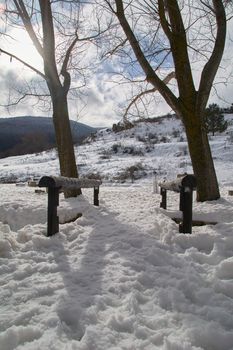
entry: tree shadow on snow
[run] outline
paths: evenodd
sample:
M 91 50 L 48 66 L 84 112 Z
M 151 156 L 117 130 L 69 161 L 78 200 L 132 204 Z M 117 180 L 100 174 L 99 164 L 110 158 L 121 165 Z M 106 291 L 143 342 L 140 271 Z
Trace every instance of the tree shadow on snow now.
M 137 332 L 135 336 L 142 339 L 151 337 L 151 342 L 156 346 L 161 346 L 169 333 L 172 335 L 177 324 L 177 314 L 180 314 L 180 327 L 186 327 L 186 321 L 192 320 L 193 324 L 200 324 L 200 329 L 209 322 L 209 313 L 215 306 L 215 299 L 211 284 L 205 280 L 204 265 L 189 263 L 189 258 L 179 247 L 179 254 L 174 254 L 174 246 L 160 241 L 156 236 L 149 233 L 143 232 L 131 224 L 121 223 L 117 217 L 117 213 L 109 211 L 103 206 L 96 208 L 87 203 L 87 210 L 83 212 L 83 217 L 72 224 L 60 229 L 62 235 L 57 235 L 54 258 L 62 277 L 64 285 L 64 293 L 60 294 L 56 310 L 61 324 L 61 332 L 65 332 L 68 339 L 81 340 L 89 326 L 109 327 L 113 331 L 126 333 L 135 333 L 135 327 L 144 327 L 144 333 Z M 208 334 L 198 337 L 195 328 L 186 330 L 192 340 L 192 345 L 199 346 L 203 345 Z M 206 307 L 206 314 L 203 314 L 203 300 L 198 300 L 198 290 L 208 288 L 211 294 Z M 128 316 L 126 322 L 120 314 L 122 307 Z M 152 337 L 159 331 L 160 337 Z M 196 312 L 192 311 L 194 306 Z M 221 349 L 228 349 L 227 346 Z
M 53 252 L 55 261 L 58 266 L 58 270 L 61 274 L 64 285 L 64 293 L 60 295 L 58 304 L 56 310 L 61 323 L 61 329 L 71 339 L 81 340 L 85 332 L 85 326 L 97 323 L 97 314 L 104 311 L 109 307 L 116 307 L 122 303 L 121 297 L 130 292 L 134 283 L 136 288 L 141 288 L 137 279 L 138 274 L 145 271 L 144 253 L 140 249 L 144 249 L 142 236 L 144 233 L 132 226 L 121 223 L 117 218 L 117 213 L 109 212 L 106 208 L 102 207 L 97 208 L 88 203 L 87 206 L 87 212 L 83 212 L 83 217 L 74 223 L 64 226 L 60 225 L 60 234 L 51 237 L 56 241 Z M 155 239 L 148 234 L 148 238 L 152 241 L 146 245 L 152 246 Z M 73 254 L 73 249 L 75 250 L 77 255 Z M 152 283 L 148 277 L 148 284 Z

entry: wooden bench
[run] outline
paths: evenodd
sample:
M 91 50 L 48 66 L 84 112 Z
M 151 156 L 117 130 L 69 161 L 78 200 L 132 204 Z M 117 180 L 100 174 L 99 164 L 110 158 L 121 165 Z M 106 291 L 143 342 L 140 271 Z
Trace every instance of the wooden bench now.
M 184 233 L 192 233 L 192 212 L 193 192 L 196 188 L 197 184 L 195 176 L 192 175 L 185 174 L 172 181 L 168 181 L 158 182 L 161 189 L 160 192 L 162 199 L 160 205 L 163 209 L 167 209 L 167 192 L 168 190 L 180 193 L 180 199 L 179 210 L 182 211 L 182 218 L 181 222 L 179 226 L 179 232 Z
M 48 190 L 48 198 L 47 221 L 47 236 L 53 235 L 59 231 L 59 219 L 57 213 L 57 206 L 59 206 L 59 193 L 65 190 L 69 190 L 85 188 L 94 188 L 94 205 L 99 206 L 99 187 L 102 183 L 101 180 L 91 179 L 83 179 L 71 178 L 59 176 L 60 177 L 54 176 L 44 176 L 39 180 L 38 187 L 46 187 Z

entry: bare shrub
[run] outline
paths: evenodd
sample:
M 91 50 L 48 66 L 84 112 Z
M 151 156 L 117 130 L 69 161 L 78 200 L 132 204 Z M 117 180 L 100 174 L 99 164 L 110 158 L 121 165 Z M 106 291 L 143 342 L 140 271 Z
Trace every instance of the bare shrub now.
M 83 175 L 84 178 L 91 179 L 100 180 L 102 179 L 100 173 L 98 172 L 89 172 L 91 173 L 87 173 Z
M 121 148 L 121 144 L 119 143 L 115 143 L 117 144 L 113 144 L 111 148 L 111 149 L 113 152 L 114 153 L 118 153 L 119 149 Z
M 166 136 L 162 136 L 160 139 L 160 143 L 168 143 L 169 141 L 169 140 Z
M 178 138 L 182 135 L 181 134 L 180 130 L 174 129 L 173 128 L 172 135 L 174 138 Z
M 132 182 L 145 176 L 146 174 L 146 172 L 144 166 L 143 167 L 142 163 L 135 163 L 137 164 L 128 167 L 124 170 L 118 173 L 113 179 L 121 182 L 124 183 L 125 181 L 130 179 L 131 181 Z
M 125 146 L 122 150 L 123 154 L 129 154 L 133 156 L 143 156 L 144 154 L 143 150 L 139 148 L 135 148 L 134 146 Z

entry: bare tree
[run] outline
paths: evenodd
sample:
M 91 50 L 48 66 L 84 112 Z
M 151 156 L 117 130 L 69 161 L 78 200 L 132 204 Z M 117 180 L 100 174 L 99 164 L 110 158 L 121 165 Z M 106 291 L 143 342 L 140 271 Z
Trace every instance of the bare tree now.
M 129 46 L 125 50 L 126 56 L 132 67 L 139 64 L 141 71 L 140 79 L 144 74 L 144 82 L 150 86 L 143 94 L 152 93 L 158 91 L 169 105 L 181 119 L 185 127 L 194 173 L 197 179 L 197 200 L 202 201 L 219 199 L 220 195 L 216 174 L 207 135 L 204 124 L 204 114 L 214 79 L 222 58 L 226 35 L 226 22 L 225 3 L 221 0 L 204 1 L 160 0 L 155 1 L 149 0 L 103 0 L 104 6 L 111 14 L 117 18 L 124 34 L 121 42 L 125 44 L 125 37 Z M 170 88 L 166 83 L 166 79 L 162 78 L 161 73 L 169 69 L 175 73 L 176 85 L 175 89 Z M 120 40 L 116 46 L 120 47 Z M 197 71 L 200 75 L 197 80 Z
M 88 28 L 83 30 L 82 7 L 81 1 L 29 0 L 6 0 L 3 14 L 6 25 L 5 35 L 12 35 L 12 28 L 22 28 L 26 31 L 43 62 L 43 70 L 38 69 L 15 54 L 2 47 L 0 52 L 9 56 L 34 72 L 46 82 L 48 91 L 47 95 L 51 98 L 53 114 L 53 121 L 55 130 L 61 175 L 76 178 L 78 174 L 75 157 L 69 118 L 67 97 L 71 87 L 71 70 L 75 67 L 78 72 L 83 50 L 85 51 L 84 45 L 99 35 L 99 32 L 92 29 L 92 33 L 88 36 L 87 34 Z M 42 97 L 46 95 L 35 91 L 23 94 L 18 100 L 17 103 L 28 97 L 38 96 Z M 81 193 L 81 190 L 65 192 L 66 197 L 75 196 Z

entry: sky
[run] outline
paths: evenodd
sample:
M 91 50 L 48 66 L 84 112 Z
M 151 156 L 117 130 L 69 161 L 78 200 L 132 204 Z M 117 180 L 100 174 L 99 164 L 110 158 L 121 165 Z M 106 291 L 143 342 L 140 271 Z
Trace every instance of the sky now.
M 119 71 L 120 67 L 116 58 L 111 58 L 100 65 L 92 72 L 88 79 L 88 83 L 83 92 L 77 96 L 70 99 L 69 104 L 70 118 L 94 126 L 110 126 L 114 123 L 119 121 L 127 105 L 126 101 L 129 97 L 131 93 L 131 88 L 127 85 L 119 84 L 119 77 L 112 74 L 113 70 Z M 233 44 L 232 37 L 233 21 L 231 21 L 228 28 L 227 41 L 224 55 L 212 93 L 208 103 L 215 102 L 222 106 L 229 106 L 233 101 L 233 73 L 232 56 Z M 10 95 L 15 87 L 20 88 L 24 79 L 27 83 L 35 77 L 34 73 L 15 60 L 1 53 L 0 58 L 0 85 L 1 91 L 0 104 L 7 104 Z M 42 69 L 42 61 L 25 33 L 21 30 L 13 30 L 10 32 L 14 39 L 13 44 L 9 45 L 9 39 L 1 37 L 1 48 L 7 48 L 18 56 L 38 69 Z M 45 108 L 41 109 L 36 105 L 34 100 L 26 100 L 10 109 L 10 110 L 0 106 L 0 117 L 27 115 L 44 116 L 51 116 L 51 109 Z M 150 112 L 151 117 L 168 113 L 173 111 L 170 108 L 157 92 L 155 97 L 155 101 L 152 106 Z M 95 61 L 94 50 L 89 50 L 88 57 Z M 199 67 L 197 63 L 194 73 L 194 78 L 199 76 Z

